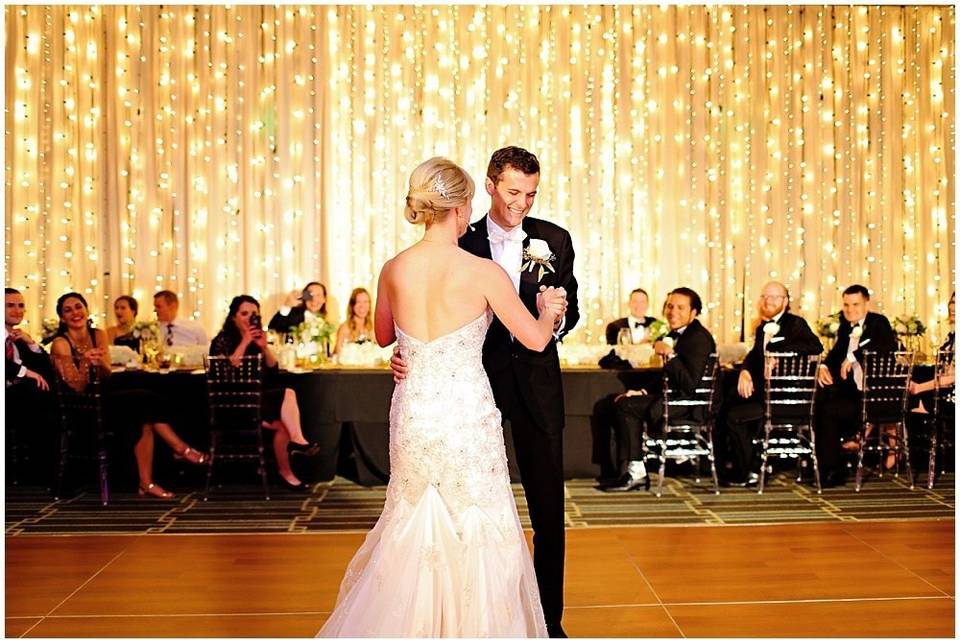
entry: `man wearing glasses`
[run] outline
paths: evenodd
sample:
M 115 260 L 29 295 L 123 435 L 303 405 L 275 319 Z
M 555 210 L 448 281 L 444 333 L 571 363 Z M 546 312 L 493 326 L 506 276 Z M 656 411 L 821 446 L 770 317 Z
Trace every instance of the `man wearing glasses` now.
M 747 486 L 756 484 L 759 478 L 759 457 L 752 440 L 758 435 L 764 410 L 763 396 L 764 374 L 764 352 L 791 352 L 812 355 L 820 354 L 823 348 L 819 340 L 802 317 L 790 313 L 790 294 L 783 284 L 773 281 L 763 287 L 759 302 L 761 321 L 755 332 L 753 347 L 746 357 L 739 375 L 736 393 L 728 399 L 725 424 L 729 449 L 729 467 L 725 474 L 726 485 Z

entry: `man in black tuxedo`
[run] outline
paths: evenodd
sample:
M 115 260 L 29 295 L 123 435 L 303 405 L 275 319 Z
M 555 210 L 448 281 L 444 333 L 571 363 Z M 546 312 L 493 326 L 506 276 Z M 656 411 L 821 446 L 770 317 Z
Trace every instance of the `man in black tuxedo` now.
M 326 287 L 318 282 L 310 282 L 300 291 L 295 290 L 289 293 L 285 301 L 271 319 L 268 325 L 268 329 L 282 333 L 288 333 L 306 320 L 310 319 L 327 317 L 326 302 Z
M 753 347 L 745 359 L 738 380 L 736 392 L 728 402 L 724 424 L 729 445 L 731 467 L 726 473 L 725 483 L 744 486 L 756 484 L 759 478 L 759 461 L 753 441 L 760 431 L 764 409 L 764 354 L 768 352 L 790 352 L 811 355 L 820 354 L 823 350 L 822 345 L 805 320 L 799 316 L 790 313 L 790 297 L 787 288 L 780 282 L 769 282 L 762 289 L 759 308 L 762 320 L 756 329 Z
M 664 309 L 670 331 L 666 337 L 654 343 L 654 351 L 665 359 L 663 374 L 667 376 L 671 390 L 676 392 L 677 400 L 692 397 L 709 361 L 709 357 L 716 349 L 714 338 L 697 318 L 702 310 L 702 301 L 696 292 L 686 287 L 681 287 L 669 292 Z M 643 460 L 643 438 L 646 429 L 659 428 L 663 415 L 662 386 L 654 389 L 630 390 L 616 398 L 615 425 L 618 447 L 618 459 L 625 471 L 615 484 L 605 487 L 606 491 L 633 491 L 643 486 L 648 489 L 650 482 Z M 672 411 L 671 417 L 682 418 L 688 415 L 690 408 L 679 407 Z M 692 408 L 698 412 L 702 408 Z
M 629 315 L 610 322 L 606 327 L 606 340 L 608 345 L 617 345 L 619 333 L 623 329 L 631 329 L 631 343 L 636 344 L 647 341 L 645 330 L 656 318 L 645 314 L 649 305 L 648 293 L 643 288 L 636 288 L 631 293 L 628 303 Z
M 561 373 L 556 343 L 578 323 L 577 283 L 573 273 L 574 251 L 569 232 L 553 223 L 527 216 L 534 202 L 540 178 L 540 167 L 536 156 L 520 147 L 507 147 L 494 152 L 488 164 L 485 188 L 491 199 L 491 210 L 460 238 L 460 247 L 474 255 L 494 260 L 507 271 L 529 313 L 538 316 L 539 291 L 549 286 L 565 288 L 567 308 L 554 327 L 554 340 L 541 352 L 530 351 L 515 340 L 496 317 L 487 332 L 482 358 L 498 408 L 511 425 L 515 452 L 534 533 L 534 562 L 548 634 L 552 637 L 566 637 L 562 627 L 565 538 L 562 440 L 565 414 Z M 396 377 L 404 377 L 406 368 L 396 354 L 391 362 Z
M 852 437 L 861 427 L 862 382 L 864 350 L 883 352 L 895 351 L 899 343 L 887 318 L 869 310 L 870 293 L 863 285 L 855 284 L 844 290 L 842 296 L 843 308 L 836 342 L 826 357 L 818 373 L 818 383 L 822 388 L 817 401 L 816 418 L 816 447 L 822 486 L 826 487 L 844 484 L 846 480 L 846 470 L 841 459 L 841 437 Z
M 57 415 L 55 398 L 50 390 L 54 373 L 48 356 L 27 332 L 16 327 L 24 320 L 25 304 L 22 294 L 16 289 L 7 287 L 5 291 L 5 399 L 6 403 L 5 414 L 9 451 L 14 445 L 18 449 L 29 447 L 33 459 L 30 468 L 36 479 L 46 481 L 45 472 L 51 469 L 48 465 L 52 463 Z

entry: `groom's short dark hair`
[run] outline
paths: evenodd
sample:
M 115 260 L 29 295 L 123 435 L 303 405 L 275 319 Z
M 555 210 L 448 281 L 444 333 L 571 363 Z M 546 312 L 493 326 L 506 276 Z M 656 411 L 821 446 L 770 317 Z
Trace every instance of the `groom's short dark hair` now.
M 487 170 L 487 177 L 496 185 L 506 167 L 511 167 L 528 175 L 540 173 L 540 166 L 536 156 L 523 148 L 510 146 L 498 150 L 493 153 L 490 159 Z

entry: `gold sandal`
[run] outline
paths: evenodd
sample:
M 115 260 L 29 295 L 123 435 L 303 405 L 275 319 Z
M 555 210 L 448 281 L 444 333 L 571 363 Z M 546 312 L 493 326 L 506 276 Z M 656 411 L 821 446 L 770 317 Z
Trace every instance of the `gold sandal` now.
M 160 499 L 171 499 L 175 497 L 174 493 L 165 490 L 154 483 L 149 483 L 146 487 L 140 486 L 138 492 L 141 497 L 152 497 Z
M 199 452 L 188 446 L 181 452 L 174 454 L 175 459 L 182 460 L 198 465 L 202 465 L 206 463 L 208 458 L 207 454 Z

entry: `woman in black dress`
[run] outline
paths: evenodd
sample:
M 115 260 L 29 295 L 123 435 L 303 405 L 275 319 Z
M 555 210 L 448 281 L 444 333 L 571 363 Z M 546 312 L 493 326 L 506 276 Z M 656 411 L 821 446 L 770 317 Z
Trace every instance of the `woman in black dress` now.
M 238 366 L 241 357 L 262 354 L 265 377 L 261 415 L 264 427 L 274 431 L 273 447 L 280 475 L 287 487 L 293 490 L 304 490 L 308 487 L 294 473 L 290 465 L 290 455 L 314 456 L 319 452 L 319 444 L 307 442 L 302 433 L 299 408 L 294 391 L 274 383 L 273 378 L 279 368 L 277 358 L 267 344 L 266 336 L 262 328 L 259 302 L 251 296 L 241 295 L 233 298 L 222 329 L 213 340 L 210 347 L 210 355 L 227 356 Z
M 174 431 L 164 410 L 165 400 L 155 393 L 145 390 L 109 391 L 101 398 L 106 421 L 133 449 L 139 472 L 139 495 L 165 499 L 175 498 L 174 494 L 153 483 L 152 472 L 154 434 L 159 435 L 175 453 L 175 457 L 200 465 L 207 463 L 207 456 L 188 446 Z M 87 303 L 80 293 L 66 293 L 58 299 L 56 309 L 61 323 L 51 345 L 53 360 L 61 379 L 73 392 L 84 393 L 93 367 L 103 378 L 111 375 L 107 333 L 90 325 Z
M 121 346 L 127 346 L 139 354 L 141 337 L 133 335 L 139 304 L 136 299 L 128 295 L 121 295 L 114 301 L 114 311 L 117 321 L 117 325 L 107 328 L 107 335 L 110 344 Z

